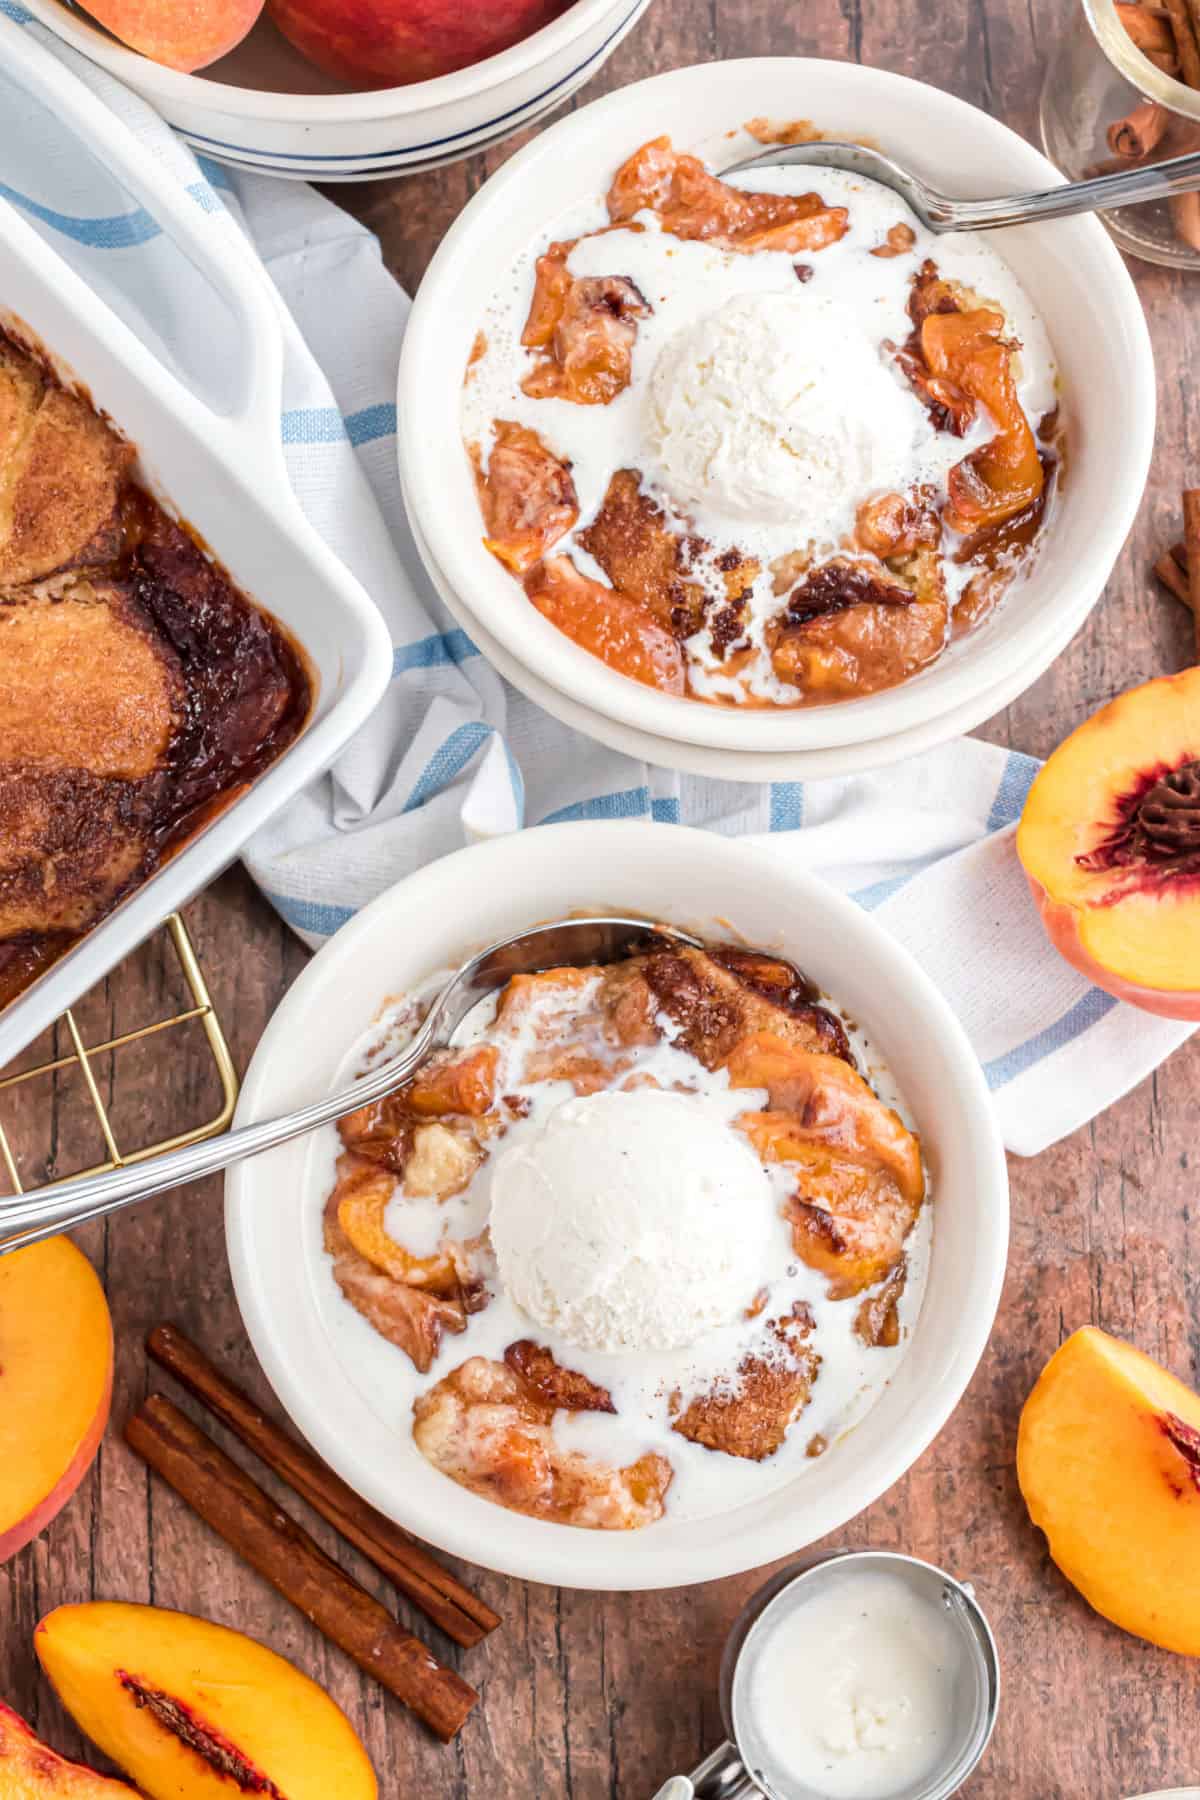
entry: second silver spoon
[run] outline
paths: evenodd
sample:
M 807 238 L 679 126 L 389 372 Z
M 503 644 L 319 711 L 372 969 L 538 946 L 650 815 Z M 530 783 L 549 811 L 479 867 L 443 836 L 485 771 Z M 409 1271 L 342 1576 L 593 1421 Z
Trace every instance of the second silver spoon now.
M 819 141 L 775 147 L 720 170 L 722 177 L 773 166 L 816 165 L 849 171 L 893 189 L 926 228 L 936 233 L 992 229 L 1132 205 L 1200 188 L 1200 152 L 1194 152 L 1145 168 L 1121 172 L 1025 194 L 973 200 L 954 199 L 933 188 L 882 153 L 861 144 Z

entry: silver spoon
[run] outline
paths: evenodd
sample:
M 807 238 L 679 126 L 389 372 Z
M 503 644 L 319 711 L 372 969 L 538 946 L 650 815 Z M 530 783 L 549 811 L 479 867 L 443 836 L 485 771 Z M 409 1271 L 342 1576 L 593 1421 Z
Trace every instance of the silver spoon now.
M 698 948 L 701 941 L 680 930 L 627 916 L 601 916 L 550 922 L 492 944 L 463 963 L 437 995 L 415 1037 L 404 1050 L 338 1092 L 274 1120 L 252 1124 L 132 1166 L 50 1185 L 30 1197 L 0 1200 L 0 1257 L 38 1240 L 108 1214 L 147 1197 L 222 1170 L 237 1161 L 275 1147 L 388 1095 L 412 1074 L 433 1050 L 446 1046 L 473 1008 L 516 975 L 561 966 L 579 967 L 615 961 L 650 934 Z
M 1150 167 L 1069 183 L 1033 193 L 976 200 L 955 199 L 938 192 L 880 152 L 854 143 L 816 141 L 772 148 L 720 170 L 722 177 L 772 166 L 815 165 L 844 170 L 880 183 L 897 193 L 924 226 L 934 233 L 1000 228 L 1144 202 L 1200 188 L 1200 152 L 1189 153 Z

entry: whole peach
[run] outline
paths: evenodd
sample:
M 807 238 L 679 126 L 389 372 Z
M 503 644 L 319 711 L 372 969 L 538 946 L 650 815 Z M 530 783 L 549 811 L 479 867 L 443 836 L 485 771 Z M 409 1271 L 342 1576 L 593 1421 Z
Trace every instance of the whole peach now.
M 571 0 L 477 0 L 467 8 L 458 0 L 268 0 L 268 10 L 277 27 L 305 56 L 325 72 L 362 89 L 407 84 L 465 68 L 524 39 L 561 14 Z
M 262 12 L 263 0 L 86 0 L 87 11 L 126 45 L 163 65 L 186 73 L 207 66 L 234 48 L 249 32 Z

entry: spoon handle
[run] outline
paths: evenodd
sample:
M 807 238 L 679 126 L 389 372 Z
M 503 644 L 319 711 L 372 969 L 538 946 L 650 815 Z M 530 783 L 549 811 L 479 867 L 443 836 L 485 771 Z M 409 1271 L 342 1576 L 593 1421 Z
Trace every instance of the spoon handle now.
M 1024 195 L 999 197 L 975 201 L 951 200 L 928 195 L 929 222 L 938 230 L 990 229 L 1075 215 L 1081 213 L 1141 203 L 1200 188 L 1200 152 L 1193 152 L 1147 168 L 1119 172 Z
M 244 1126 L 197 1144 L 99 1174 L 56 1183 L 27 1198 L 0 1199 L 0 1257 L 63 1230 L 73 1228 L 159 1193 L 222 1170 L 233 1163 L 265 1151 L 344 1116 L 347 1112 L 382 1098 L 403 1082 L 427 1054 L 439 1014 L 436 1005 L 406 1051 L 354 1082 L 353 1087 L 325 1097 L 281 1117 Z

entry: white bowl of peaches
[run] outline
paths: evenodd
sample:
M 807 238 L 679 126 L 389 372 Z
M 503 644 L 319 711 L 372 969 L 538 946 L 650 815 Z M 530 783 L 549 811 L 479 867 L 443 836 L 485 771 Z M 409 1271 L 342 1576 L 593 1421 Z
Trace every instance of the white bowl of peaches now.
M 959 100 L 902 77 L 859 66 L 777 58 L 678 69 L 591 103 L 543 133 L 483 185 L 443 240 L 415 299 L 399 375 L 399 468 L 416 536 L 441 593 L 503 672 L 547 707 L 606 742 L 661 763 L 729 777 L 830 773 L 889 760 L 974 726 L 1031 683 L 1070 639 L 1098 598 L 1136 511 L 1151 456 L 1155 391 L 1148 335 L 1130 278 L 1096 218 L 982 234 L 932 235 L 887 188 L 825 166 L 721 172 L 772 143 L 863 136 L 949 192 L 977 195 L 1054 185 L 1052 166 L 1012 132 Z
M 706 833 L 639 823 L 565 824 L 472 847 L 412 875 L 353 919 L 301 975 L 264 1035 L 242 1089 L 243 1121 L 318 1096 L 402 1043 L 448 970 L 482 947 L 550 918 L 616 912 L 647 924 L 618 959 L 512 977 L 399 1092 L 317 1135 L 232 1170 L 227 1183 L 227 1236 L 237 1297 L 255 1348 L 287 1411 L 328 1462 L 376 1507 L 428 1543 L 503 1572 L 555 1584 L 623 1590 L 701 1582 L 788 1555 L 842 1525 L 899 1478 L 947 1421 L 983 1352 L 1003 1282 L 1008 1216 L 1005 1158 L 984 1082 L 960 1025 L 917 966 L 866 914 L 810 876 L 781 871 L 767 854 Z
M 487 6 L 464 7 L 455 0 L 427 0 L 418 8 L 403 0 L 91 0 L 29 0 L 27 12 L 147 99 L 202 155 L 267 174 L 323 182 L 383 177 L 445 164 L 500 141 L 557 107 L 598 70 L 649 5 L 650 0 L 490 0 Z

